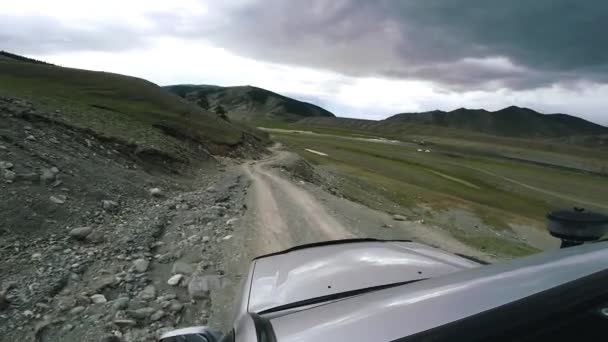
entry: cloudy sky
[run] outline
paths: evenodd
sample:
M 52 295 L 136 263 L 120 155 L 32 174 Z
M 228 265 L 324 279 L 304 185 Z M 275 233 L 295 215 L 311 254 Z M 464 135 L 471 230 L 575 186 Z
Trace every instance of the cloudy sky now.
M 399 112 L 421 111 L 437 109 L 450 110 L 462 107 L 496 110 L 510 105 L 527 106 L 546 113 L 565 112 L 608 125 L 608 46 L 605 42 L 608 2 L 603 0 L 393 0 L 234 0 L 178 0 L 105 0 L 101 1 L 63 0 L 20 0 L 0 2 L 0 48 L 65 66 L 116 72 L 145 78 L 161 85 L 183 83 L 233 85 L 251 84 L 321 105 L 341 116 L 378 119 Z

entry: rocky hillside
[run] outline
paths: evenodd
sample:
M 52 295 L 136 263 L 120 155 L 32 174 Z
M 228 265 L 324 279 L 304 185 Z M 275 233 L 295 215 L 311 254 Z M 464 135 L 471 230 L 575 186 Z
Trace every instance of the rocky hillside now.
M 583 119 L 565 114 L 541 114 L 531 109 L 512 106 L 493 112 L 481 109 L 477 110 L 461 108 L 449 112 L 437 111 L 418 113 L 405 113 L 392 116 L 383 121 L 390 123 L 403 123 L 428 125 L 465 130 L 492 135 L 516 137 L 555 137 L 583 135 L 608 134 L 608 128 L 590 122 Z
M 230 235 L 231 226 L 227 222 L 241 213 L 243 192 L 239 178 L 224 171 L 224 157 L 255 158 L 264 152 L 265 135 L 253 129 L 226 121 L 144 80 L 121 75 L 65 68 L 3 56 L 0 61 L 0 265 L 0 341 L 155 341 L 159 333 L 177 326 L 205 324 L 209 291 L 221 278 L 220 252 L 223 239 Z
M 215 110 L 219 105 L 225 109 L 229 118 L 233 120 L 247 122 L 256 124 L 276 121 L 291 122 L 310 117 L 335 117 L 332 113 L 320 107 L 310 103 L 300 101 L 263 89 L 251 86 L 223 87 L 208 85 L 175 85 L 164 88 L 206 109 Z

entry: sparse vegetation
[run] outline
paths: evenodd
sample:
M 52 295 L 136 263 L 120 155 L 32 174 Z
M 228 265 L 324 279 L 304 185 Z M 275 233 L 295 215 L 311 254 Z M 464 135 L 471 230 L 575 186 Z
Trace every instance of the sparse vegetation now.
M 418 152 L 420 145 L 416 143 L 388 144 L 358 140 L 361 136 L 359 131 L 332 129 L 323 131 L 341 135 L 315 135 L 300 133 L 273 132 L 272 136 L 299 153 L 312 163 L 340 175 L 342 179 L 340 189 L 345 196 L 374 208 L 393 213 L 395 205 L 409 209 L 413 215 L 441 225 L 440 213 L 451 208 L 462 208 L 478 219 L 479 224 L 465 221 L 448 224 L 446 229 L 463 242 L 487 249 L 501 255 L 517 256 L 531 253 L 538 250 L 515 238 L 509 223 L 525 222 L 532 229 L 543 229 L 545 213 L 553 208 L 571 206 L 586 201 L 586 207 L 601 210 L 608 208 L 608 201 L 605 197 L 602 189 L 608 188 L 608 178 L 601 176 L 519 160 L 503 158 L 499 155 L 482 155 L 471 141 L 471 147 L 464 145 L 458 147 L 457 154 L 453 146 L 443 145 L 440 140 L 426 135 L 422 140 L 430 142 L 431 153 Z M 329 156 L 321 156 L 306 152 L 307 148 L 321 151 Z M 468 225 L 480 225 L 479 230 L 469 229 Z M 532 156 L 543 151 L 530 150 Z M 312 128 L 299 126 L 305 131 Z M 498 151 L 504 146 L 496 145 Z
M 48 110 L 61 112 L 61 117 L 71 124 L 92 130 L 103 136 L 120 139 L 140 146 L 144 149 L 154 149 L 175 155 L 185 160 L 196 151 L 189 151 L 183 140 L 200 142 L 211 150 L 223 151 L 242 142 L 243 133 L 264 137 L 264 135 L 244 126 L 232 124 L 224 120 L 217 120 L 216 115 L 184 101 L 152 83 L 138 78 L 103 72 L 97 72 L 46 65 L 2 60 L 0 64 L 0 95 L 12 96 L 27 99 Z
M 219 105 L 215 108 L 215 113 L 217 114 L 218 118 L 226 121 L 230 121 L 227 115 L 227 111 L 225 110 L 223 106 Z

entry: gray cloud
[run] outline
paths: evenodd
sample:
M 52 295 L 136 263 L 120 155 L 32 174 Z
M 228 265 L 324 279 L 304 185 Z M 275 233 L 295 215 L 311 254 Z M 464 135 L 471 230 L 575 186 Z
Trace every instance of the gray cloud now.
M 261 0 L 225 14 L 232 18 L 227 24 L 213 30 L 200 32 L 213 37 L 218 43 L 243 55 L 284 63 L 320 67 L 355 76 L 379 76 L 431 80 L 456 88 L 489 88 L 506 87 L 514 89 L 525 89 L 572 81 L 587 80 L 603 83 L 608 82 L 608 45 L 600 42 L 608 15 L 608 2 L 599 0 L 579 1 L 559 0 L 509 1 L 476 0 L 374 1 L 355 0 L 337 1 L 316 0 L 303 1 Z M 502 58 L 505 65 L 492 65 L 488 60 Z
M 38 55 L 84 50 L 119 51 L 141 48 L 158 36 L 172 36 L 190 40 L 194 43 L 204 40 L 243 56 L 289 65 L 298 65 L 330 70 L 349 76 L 364 76 L 427 80 L 456 91 L 479 89 L 486 90 L 501 88 L 523 90 L 559 84 L 563 86 L 581 81 L 608 83 L 608 45 L 602 41 L 608 16 L 608 1 L 598 0 L 577 1 L 573 0 L 423 0 L 316 0 L 302 1 L 280 0 L 244 0 L 238 1 L 206 1 L 209 14 L 174 13 L 166 11 L 146 14 L 149 25 L 142 27 L 119 21 L 92 22 L 88 25 L 77 25 L 54 18 L 39 16 L 12 17 L 0 15 L 0 41 L 3 49 Z

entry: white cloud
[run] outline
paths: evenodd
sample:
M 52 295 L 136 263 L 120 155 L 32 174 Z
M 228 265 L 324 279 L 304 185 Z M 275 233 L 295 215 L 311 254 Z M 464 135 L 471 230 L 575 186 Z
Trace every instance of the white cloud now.
M 588 84 L 575 88 L 562 88 L 557 86 L 525 91 L 513 91 L 504 89 L 490 92 L 486 91 L 454 92 L 443 89 L 430 82 L 348 77 L 333 72 L 261 62 L 235 55 L 224 49 L 207 44 L 165 37 L 156 39 L 153 45 L 139 50 L 123 52 L 76 52 L 32 57 L 64 66 L 115 72 L 144 78 L 162 85 L 186 83 L 197 84 L 239 85 L 250 84 L 306 100 L 316 99 L 329 110 L 340 116 L 376 119 L 382 119 L 392 113 L 424 111 L 436 109 L 449 110 L 461 107 L 495 110 L 511 105 L 527 106 L 543 112 L 565 112 L 578 115 L 608 125 L 608 116 L 604 114 L 604 99 L 608 97 L 608 86 Z

